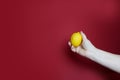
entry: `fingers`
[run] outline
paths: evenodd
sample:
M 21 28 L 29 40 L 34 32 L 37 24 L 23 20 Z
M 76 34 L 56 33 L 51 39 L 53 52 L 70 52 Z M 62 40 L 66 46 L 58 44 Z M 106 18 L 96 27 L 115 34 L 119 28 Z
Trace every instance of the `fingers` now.
M 87 40 L 87 38 L 85 34 L 81 31 L 80 33 L 81 33 L 83 39 L 86 40 Z
M 73 52 L 77 52 L 77 49 L 73 46 L 71 46 L 71 49 Z
M 68 45 L 70 46 L 72 51 L 75 52 L 76 52 L 76 48 L 73 46 L 72 46 L 70 41 L 68 41 Z
M 71 46 L 71 42 L 69 41 L 68 40 L 68 45 Z
M 72 46 L 71 49 L 72 51 L 80 55 L 85 56 L 86 52 L 87 51 L 80 46 L 76 47 Z
M 81 31 L 81 33 L 83 40 L 82 45 L 84 49 L 89 50 L 94 48 L 94 46 L 87 38 L 85 34 Z
M 85 34 L 81 31 L 81 33 L 83 40 L 82 45 L 84 49 L 87 49 L 89 45 L 88 42 L 88 40 Z
M 84 48 L 81 46 L 75 47 L 71 45 L 70 41 L 69 40 L 68 44 L 71 48 L 72 51 L 80 55 L 85 56 L 85 52 L 86 52 Z

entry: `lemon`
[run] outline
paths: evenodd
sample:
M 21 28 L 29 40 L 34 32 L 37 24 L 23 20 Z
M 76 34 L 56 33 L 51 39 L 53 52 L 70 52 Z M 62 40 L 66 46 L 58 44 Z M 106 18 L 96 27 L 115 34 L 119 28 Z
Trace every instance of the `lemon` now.
M 72 34 L 71 37 L 70 41 L 73 46 L 76 47 L 77 47 L 81 44 L 82 40 L 82 34 L 81 36 L 80 32 L 76 32 Z

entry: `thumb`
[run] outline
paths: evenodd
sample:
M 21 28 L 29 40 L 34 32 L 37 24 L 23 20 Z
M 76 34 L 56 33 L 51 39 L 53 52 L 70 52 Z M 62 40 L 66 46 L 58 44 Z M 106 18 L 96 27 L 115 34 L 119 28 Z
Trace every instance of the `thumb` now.
M 93 44 L 88 40 L 85 34 L 81 31 L 81 33 L 83 40 L 82 44 L 83 48 L 87 50 L 91 50 L 91 49 L 95 48 Z

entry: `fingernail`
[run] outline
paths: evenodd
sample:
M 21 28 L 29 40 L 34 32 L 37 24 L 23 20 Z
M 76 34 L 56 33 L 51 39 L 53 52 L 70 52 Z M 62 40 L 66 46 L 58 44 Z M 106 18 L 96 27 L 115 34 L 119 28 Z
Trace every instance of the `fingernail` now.
M 71 44 L 72 43 L 68 42 L 68 45 L 71 46 Z

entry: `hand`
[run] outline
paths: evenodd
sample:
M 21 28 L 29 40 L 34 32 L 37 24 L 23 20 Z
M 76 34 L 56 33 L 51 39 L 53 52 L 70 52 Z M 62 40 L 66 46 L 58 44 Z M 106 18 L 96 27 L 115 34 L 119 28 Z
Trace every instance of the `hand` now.
M 71 48 L 72 51 L 77 53 L 83 56 L 86 56 L 87 54 L 87 53 L 96 51 L 96 49 L 94 45 L 88 40 L 85 34 L 81 31 L 80 33 L 81 33 L 83 40 L 80 46 L 76 47 L 72 46 L 69 40 L 68 44 Z
M 103 66 L 108 68 L 119 73 L 120 73 L 120 55 L 112 54 L 112 53 L 101 50 L 95 47 L 94 46 L 87 38 L 85 34 L 82 32 L 80 32 L 82 36 L 83 40 L 80 46 L 76 47 L 72 46 L 70 42 L 68 42 L 68 44 L 71 48 L 72 51 L 79 54 L 80 55 L 81 55 L 88 58 L 93 61 L 95 61 L 95 62 L 100 64 L 103 65 Z

